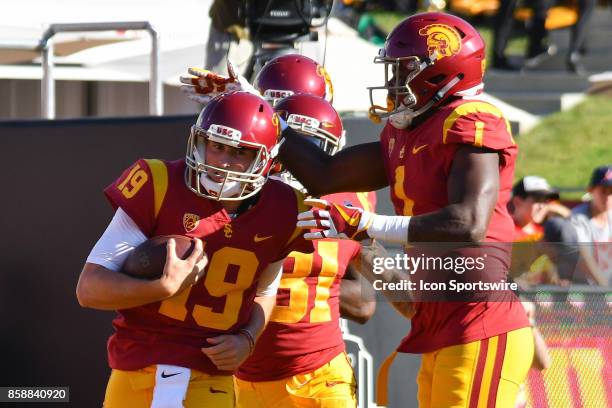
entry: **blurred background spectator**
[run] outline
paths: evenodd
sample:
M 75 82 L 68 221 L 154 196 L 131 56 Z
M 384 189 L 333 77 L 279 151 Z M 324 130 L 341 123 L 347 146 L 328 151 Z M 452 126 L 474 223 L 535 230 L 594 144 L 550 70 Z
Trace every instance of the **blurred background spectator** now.
M 209 10 L 209 14 L 211 21 L 205 55 L 204 68 L 208 69 L 215 72 L 225 72 L 226 60 L 232 42 L 237 42 L 248 37 L 245 27 L 245 21 L 242 12 L 244 0 L 214 0 Z
M 528 46 L 524 65 L 530 67 L 537 65 L 540 61 L 556 52 L 556 48 L 552 47 L 547 44 L 547 31 L 545 26 L 548 9 L 551 7 L 551 0 L 531 0 L 532 16 L 527 25 L 528 33 Z M 501 0 L 499 8 L 494 21 L 493 58 L 492 68 L 508 70 L 515 70 L 519 68 L 511 64 L 505 56 L 505 50 L 512 31 L 514 20 L 513 16 L 517 5 L 517 0 Z
M 560 284 L 561 280 L 558 268 L 555 261 L 559 259 L 556 246 L 547 244 L 552 237 L 545 237 L 546 225 L 552 223 L 563 225 L 568 224 L 565 220 L 570 214 L 570 210 L 559 202 L 559 192 L 551 187 L 547 180 L 541 177 L 530 175 L 521 179 L 513 186 L 511 199 L 508 208 L 514 222 L 515 228 L 513 239 L 513 251 L 511 271 L 511 277 L 518 283 L 525 287 L 537 284 Z
M 538 241 L 542 239 L 544 232 L 543 224 L 549 217 L 556 216 L 567 218 L 570 214 L 570 210 L 559 202 L 559 192 L 551 187 L 547 180 L 541 177 L 535 176 L 526 176 L 514 185 L 512 191 L 512 198 L 510 202 L 510 212 L 515 224 L 515 233 L 513 238 L 513 242 Z
M 585 52 L 585 40 L 588 29 L 588 26 L 595 8 L 597 4 L 597 0 L 577 0 L 578 6 L 578 19 L 571 29 L 571 34 L 569 48 L 567 58 L 567 67 L 569 71 L 576 73 L 580 75 L 585 75 L 586 71 L 581 61 L 582 57 Z
M 612 165 L 605 165 L 593 169 L 588 189 L 590 200 L 574 208 L 571 215 L 571 221 L 576 231 L 576 242 L 583 244 L 579 246 L 581 255 L 580 271 L 586 278 L 589 283 L 608 287 L 612 282 Z

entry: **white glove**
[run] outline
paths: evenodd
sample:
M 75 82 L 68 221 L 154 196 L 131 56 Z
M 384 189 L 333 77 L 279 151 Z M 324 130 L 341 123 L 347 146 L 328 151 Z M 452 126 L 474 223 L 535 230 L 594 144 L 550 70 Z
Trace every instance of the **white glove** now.
M 181 75 L 180 81 L 183 85 L 180 86 L 181 90 L 186 94 L 188 98 L 204 105 L 217 96 L 225 92 L 238 91 L 245 91 L 260 96 L 254 87 L 241 75 L 236 72 L 232 63 L 228 59 L 227 68 L 229 76 L 220 75 L 211 71 L 199 68 L 188 68 L 188 75 Z
M 333 203 L 319 199 L 305 199 L 303 203 L 313 208 L 309 211 L 298 214 L 297 228 L 312 230 L 305 233 L 303 238 L 312 239 L 334 238 L 339 239 L 350 239 L 360 241 L 371 238 L 387 242 L 405 245 L 408 243 L 408 232 L 411 216 L 385 216 L 365 211 L 360 208 Z
M 303 234 L 305 239 L 317 239 L 328 238 L 362 240 L 368 238 L 367 231 L 371 224 L 375 214 L 368 212 L 356 207 L 352 207 L 329 202 L 324 199 L 304 199 L 304 204 L 312 207 L 312 209 L 298 214 L 298 218 L 297 227 L 304 229 L 315 229 Z

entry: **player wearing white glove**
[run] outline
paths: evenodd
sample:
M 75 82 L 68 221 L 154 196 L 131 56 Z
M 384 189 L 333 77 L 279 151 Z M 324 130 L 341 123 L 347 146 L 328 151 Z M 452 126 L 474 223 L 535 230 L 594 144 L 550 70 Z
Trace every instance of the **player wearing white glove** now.
M 180 81 L 183 85 L 180 86 L 181 90 L 186 94 L 188 98 L 204 105 L 206 105 L 210 100 L 219 95 L 226 92 L 237 91 L 245 91 L 259 96 L 259 92 L 241 75 L 236 71 L 231 61 L 228 60 L 227 66 L 228 76 L 224 76 L 205 69 L 192 67 L 188 69 L 188 75 L 181 75 Z

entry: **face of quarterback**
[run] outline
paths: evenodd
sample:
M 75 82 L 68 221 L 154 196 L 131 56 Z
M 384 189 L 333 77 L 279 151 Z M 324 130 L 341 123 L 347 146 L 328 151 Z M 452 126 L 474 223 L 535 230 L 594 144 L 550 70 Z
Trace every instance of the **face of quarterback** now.
M 217 142 L 205 140 L 205 162 L 210 166 L 234 172 L 243 173 L 249 170 L 257 154 L 254 149 L 240 148 L 230 146 Z M 225 175 L 212 169 L 208 169 L 207 174 L 209 178 L 218 183 L 222 183 L 225 179 Z
M 238 198 L 245 188 L 242 178 L 252 170 L 260 152 L 258 149 L 240 147 L 236 147 L 198 135 L 194 145 L 193 154 L 195 159 L 203 168 L 199 175 L 199 183 L 208 193 L 213 198 L 221 198 L 225 199 Z
M 185 180 L 187 187 L 198 196 L 218 201 L 240 201 L 256 195 L 263 187 L 274 164 L 275 157 L 278 152 L 280 131 L 280 124 L 278 116 L 267 102 L 259 96 L 241 91 L 222 94 L 211 100 L 201 111 L 196 122 L 191 128 L 185 158 L 186 167 Z

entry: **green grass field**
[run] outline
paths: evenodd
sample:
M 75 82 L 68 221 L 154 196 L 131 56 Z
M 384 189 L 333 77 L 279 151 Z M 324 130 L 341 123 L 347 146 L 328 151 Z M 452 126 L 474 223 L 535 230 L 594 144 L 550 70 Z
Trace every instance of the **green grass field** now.
M 554 186 L 563 188 L 582 187 L 587 185 L 592 169 L 599 165 L 612 163 L 612 98 L 604 96 L 590 96 L 582 103 L 570 110 L 553 114 L 543 119 L 539 125 L 528 133 L 521 135 L 516 139 L 520 150 L 516 170 L 516 178 L 531 174 L 544 176 Z M 580 197 L 580 192 L 567 195 L 571 198 Z

